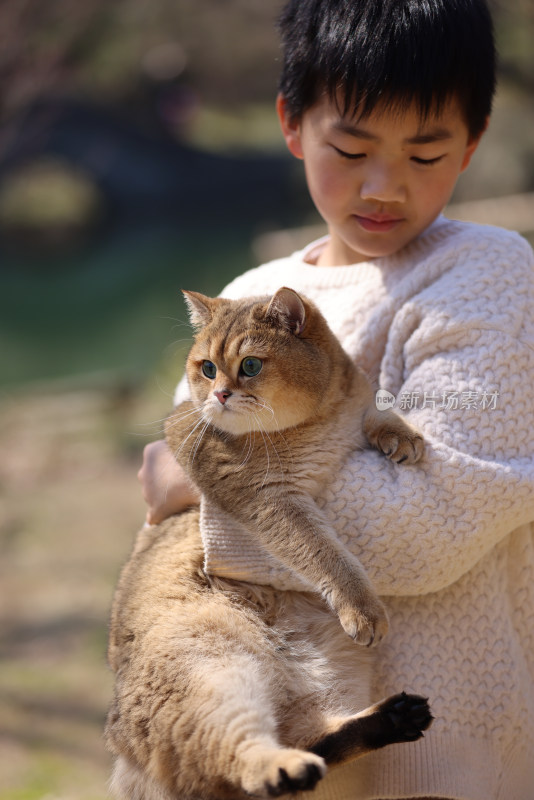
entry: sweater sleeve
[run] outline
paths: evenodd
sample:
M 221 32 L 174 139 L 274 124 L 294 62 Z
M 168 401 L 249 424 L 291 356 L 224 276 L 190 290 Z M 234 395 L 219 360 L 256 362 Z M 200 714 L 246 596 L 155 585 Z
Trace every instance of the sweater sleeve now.
M 524 281 L 514 281 L 513 274 L 495 287 L 490 275 L 471 286 L 448 275 L 443 285 L 403 306 L 390 331 L 389 351 L 383 365 L 383 381 L 396 396 L 396 404 L 426 437 L 427 451 L 421 463 L 413 466 L 393 465 L 373 450 L 355 454 L 335 481 L 327 488 L 321 502 L 341 541 L 361 560 L 380 595 L 415 595 L 438 591 L 459 579 L 516 527 L 534 520 L 534 345 L 532 314 L 532 253 L 522 247 Z M 462 302 L 462 291 L 469 291 L 474 302 Z M 447 293 L 455 285 L 456 295 Z

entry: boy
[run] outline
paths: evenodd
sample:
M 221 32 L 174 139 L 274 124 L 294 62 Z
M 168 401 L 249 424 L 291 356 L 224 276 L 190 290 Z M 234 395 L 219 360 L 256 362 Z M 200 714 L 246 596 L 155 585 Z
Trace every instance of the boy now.
M 324 492 L 324 508 L 343 543 L 359 557 L 390 610 L 390 633 L 378 649 L 374 696 L 385 696 L 402 688 L 429 695 L 436 720 L 424 743 L 381 751 L 330 774 L 316 791 L 324 798 L 454 798 L 470 800 L 530 800 L 534 783 L 534 524 L 534 404 L 529 393 L 534 373 L 534 255 L 519 236 L 493 228 L 451 222 L 440 216 L 459 174 L 466 168 L 487 125 L 495 83 L 495 60 L 491 20 L 484 0 L 290 0 L 280 20 L 284 57 L 277 107 L 285 140 L 292 154 L 303 161 L 312 198 L 327 223 L 329 235 L 303 251 L 244 274 L 224 289 L 225 297 L 269 294 L 286 284 L 315 300 L 350 355 L 392 396 L 428 440 L 426 459 L 416 467 L 396 467 L 372 451 L 357 453 Z M 288 588 L 284 568 L 270 574 L 249 548 L 249 536 L 214 509 L 205 507 L 202 520 L 207 572 Z M 150 508 L 147 521 L 155 522 L 197 500 L 162 443 L 148 447 L 140 475 Z M 177 400 L 188 390 L 180 385 Z

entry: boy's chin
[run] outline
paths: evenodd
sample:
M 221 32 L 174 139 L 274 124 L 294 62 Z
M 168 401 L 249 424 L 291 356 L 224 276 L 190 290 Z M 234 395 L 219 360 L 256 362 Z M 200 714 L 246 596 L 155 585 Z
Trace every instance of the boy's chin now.
M 325 249 L 324 256 L 321 260 L 323 264 L 332 266 L 347 264 L 355 264 L 374 259 L 392 256 L 398 253 L 420 236 L 434 220 L 427 224 L 416 228 L 410 228 L 401 223 L 395 228 L 386 232 L 366 232 L 362 235 L 354 236 L 339 236 L 335 232 L 331 232 L 330 246 Z

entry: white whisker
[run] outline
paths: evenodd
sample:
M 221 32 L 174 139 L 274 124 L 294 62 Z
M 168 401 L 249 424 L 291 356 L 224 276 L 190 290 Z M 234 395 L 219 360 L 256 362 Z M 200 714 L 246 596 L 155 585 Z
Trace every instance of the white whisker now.
M 149 438 L 153 439 L 154 436 L 159 435 L 163 436 L 164 432 L 164 425 L 159 426 L 143 432 L 137 431 L 128 431 L 128 436 L 141 437 Z
M 272 418 L 276 421 L 276 419 L 273 408 L 268 404 L 266 402 L 263 398 L 259 397 L 260 398 L 250 398 L 255 406 L 256 405 L 261 409 L 267 410 L 271 415 Z
M 147 430 L 140 431 L 132 430 L 128 431 L 128 435 L 136 437 L 153 437 L 158 435 L 164 438 L 166 423 L 170 429 L 174 428 L 180 422 L 185 419 L 190 415 L 201 412 L 201 405 L 185 412 L 178 416 L 175 412 L 160 419 L 144 422 L 136 423 L 137 427 L 147 428 Z M 172 423 L 170 420 L 172 415 Z
M 265 485 L 269 472 L 270 466 L 270 462 L 269 449 L 261 426 L 261 422 L 254 412 L 252 412 L 255 419 L 258 425 L 260 435 L 262 436 L 263 441 L 267 458 L 267 465 L 265 474 L 261 484 L 260 489 Z
M 264 431 L 264 432 L 268 439 L 277 458 L 280 470 L 282 477 L 285 473 L 278 451 L 275 444 L 273 440 L 267 431 Z
M 178 448 L 174 453 L 175 458 L 178 458 L 178 456 L 190 438 L 201 424 L 205 423 L 207 425 L 202 417 L 196 422 L 196 423 L 191 430 L 187 437 L 183 440 Z
M 255 438 L 255 430 L 251 427 L 249 427 L 245 444 L 242 452 L 244 452 L 246 447 L 247 449 L 245 456 L 237 468 L 240 469 L 246 465 L 250 459 L 254 448 Z M 252 437 L 254 433 L 254 438 Z
M 168 428 L 172 429 L 176 427 L 190 416 L 201 415 L 202 407 L 198 406 L 183 412 L 180 414 L 173 414 L 169 419 Z
M 276 433 L 279 438 L 281 438 L 285 445 L 292 462 L 293 460 L 293 455 L 290 447 L 282 431 L 278 428 L 278 424 L 274 410 L 263 398 L 259 397 L 254 401 L 254 404 L 265 410 L 269 411 L 276 425 Z M 271 443 L 279 461 L 282 472 L 284 472 L 275 446 L 269 436 Z M 261 427 L 261 422 L 257 415 L 254 416 Z M 264 431 L 266 433 L 265 428 Z
M 277 458 L 281 477 L 283 478 L 285 472 L 279 455 L 275 444 L 268 431 L 264 429 L 258 416 L 253 411 L 253 415 L 257 422 L 260 434 L 263 440 L 267 457 L 267 467 L 265 475 L 261 485 L 262 489 L 267 479 L 270 468 L 270 459 L 268 441 Z
M 210 424 L 209 421 L 206 421 L 204 426 L 198 435 L 194 447 L 191 451 L 189 459 L 191 464 L 194 460 L 197 452 L 204 435 L 207 429 Z

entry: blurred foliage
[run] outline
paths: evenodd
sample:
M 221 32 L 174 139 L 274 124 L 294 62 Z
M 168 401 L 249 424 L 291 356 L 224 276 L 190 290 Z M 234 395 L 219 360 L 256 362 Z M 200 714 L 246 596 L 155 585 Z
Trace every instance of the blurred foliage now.
M 103 213 L 104 200 L 94 181 L 80 170 L 56 160 L 43 158 L 39 161 L 27 164 L 8 176 L 0 185 L 0 231 L 9 231 L 10 238 L 32 243 L 34 248 L 46 247 L 50 253 L 56 242 L 62 251 L 70 240 L 79 243 L 82 234 L 88 235 Z
M 123 0 L 88 0 L 84 4 L 74 0 L 5 0 L 0 6 L 0 93 L 4 115 L 21 109 L 32 99 L 50 90 L 82 92 L 89 96 L 125 104 L 140 100 L 151 84 L 186 80 L 207 105 L 225 108 L 251 103 L 270 103 L 274 95 L 278 71 L 278 42 L 274 24 L 282 4 L 281 0 Z M 534 5 L 531 0 L 490 0 L 495 21 L 503 74 L 528 91 L 534 89 Z
M 274 24 L 280 4 L 262 0 L 116 0 L 112 3 L 101 0 L 89 0 L 83 4 L 75 0 L 55 0 L 45 3 L 40 0 L 8 0 L 0 5 L 0 89 L 4 113 L 20 109 L 32 99 L 51 89 L 82 92 L 97 98 L 125 102 L 152 82 L 169 82 L 184 76 L 208 104 L 223 105 L 271 100 L 275 92 L 278 48 Z
M 488 0 L 494 17 L 501 75 L 530 94 L 534 91 L 534 3 L 530 0 Z

